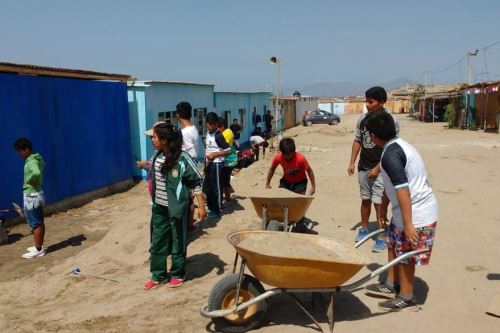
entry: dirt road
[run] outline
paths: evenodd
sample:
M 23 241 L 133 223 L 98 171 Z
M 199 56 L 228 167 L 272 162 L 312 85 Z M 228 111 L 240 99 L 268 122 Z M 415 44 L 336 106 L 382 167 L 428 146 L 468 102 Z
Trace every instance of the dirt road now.
M 237 174 L 233 182 L 238 200 L 218 222 L 208 221 L 192 236 L 188 251 L 188 281 L 179 289 L 163 287 L 147 292 L 141 289 L 149 277 L 148 254 L 150 206 L 146 184 L 142 182 L 127 192 L 97 200 L 83 207 L 47 218 L 47 256 L 33 260 L 22 259 L 25 248 L 33 244 L 26 225 L 11 228 L 11 243 L 0 247 L 0 332 L 202 332 L 214 330 L 210 322 L 199 315 L 199 307 L 206 303 L 210 288 L 225 274 L 231 271 L 234 251 L 224 238 L 230 231 L 245 229 L 259 229 L 260 222 L 246 193 L 263 189 L 272 154 L 268 153 L 265 158 Z M 415 313 L 385 313 L 377 308 L 378 299 L 370 298 L 361 290 L 336 295 L 335 332 L 378 332 L 414 330 L 432 332 L 495 332 L 500 326 L 499 319 L 486 315 L 485 310 L 495 293 L 500 293 L 500 245 L 500 215 L 497 202 L 500 185 L 500 135 L 445 129 L 442 123 L 424 124 L 401 115 L 401 136 L 417 148 L 425 160 L 430 180 L 439 202 L 440 218 L 430 266 L 417 268 L 416 293 L 423 310 Z M 320 235 L 332 237 L 351 242 L 355 236 L 354 228 L 359 220 L 359 191 L 356 178 L 346 175 L 356 115 L 342 117 L 342 123 L 337 126 L 318 125 L 293 128 L 285 133 L 292 136 L 313 167 L 317 180 L 317 191 L 307 215 Z M 255 332 L 314 332 L 310 322 L 286 296 L 270 299 L 268 322 Z M 385 254 L 371 253 L 370 243 L 360 249 L 374 262 L 352 279 L 353 281 L 387 261 Z M 318 320 L 327 328 L 327 317 L 319 310 L 315 311 Z M 82 276 L 64 275 L 77 267 L 81 268 Z M 273 187 L 277 187 L 280 171 L 273 178 Z M 100 279 L 92 276 L 114 279 L 118 282 Z M 312 305 L 305 297 L 306 306 Z

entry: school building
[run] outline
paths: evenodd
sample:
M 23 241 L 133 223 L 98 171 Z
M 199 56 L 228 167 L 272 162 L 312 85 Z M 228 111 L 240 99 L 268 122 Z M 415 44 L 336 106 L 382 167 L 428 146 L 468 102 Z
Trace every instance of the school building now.
M 27 137 L 32 141 L 34 151 L 40 153 L 46 162 L 43 185 L 46 201 L 46 213 L 67 209 L 84 204 L 100 196 L 104 196 L 132 185 L 132 176 L 130 144 L 130 131 L 128 117 L 126 81 L 131 79 L 129 75 L 105 73 L 81 70 L 9 63 L 0 63 L 0 122 L 3 126 L 0 138 L 0 164 L 3 170 L 0 174 L 0 207 L 7 210 L 13 201 L 22 205 L 23 164 L 24 160 L 17 155 L 13 148 L 14 141 L 20 137 Z
M 144 131 L 151 128 L 156 121 L 165 121 L 178 125 L 175 113 L 176 105 L 182 101 L 187 101 L 192 105 L 193 109 L 192 121 L 199 131 L 199 151 L 198 158 L 201 163 L 204 157 L 204 139 L 206 135 L 206 129 L 205 118 L 208 112 L 214 112 L 228 120 L 228 127 L 236 118 L 243 129 L 240 140 L 241 144 L 248 141 L 251 133 L 255 127 L 255 119 L 257 114 L 263 115 L 269 108 L 269 92 L 214 92 L 214 84 L 165 81 L 129 81 L 128 86 L 128 99 L 130 127 L 133 173 L 134 177 L 144 179 L 148 178 L 146 172 L 135 167 L 135 160 L 146 160 L 150 158 L 154 151 L 150 138 L 144 135 Z
M 203 144 L 202 139 L 206 133 L 205 118 L 208 112 L 214 111 L 214 85 L 210 84 L 167 81 L 132 81 L 128 83 L 128 105 L 130 124 L 131 147 L 133 158 L 130 162 L 133 167 L 133 176 L 144 179 L 148 176 L 145 171 L 135 167 L 135 160 L 148 160 L 152 155 L 154 151 L 150 138 L 144 135 L 144 131 L 150 129 L 155 122 L 162 121 L 170 122 L 178 125 L 176 117 L 176 106 L 179 102 L 187 101 L 192 105 L 193 109 L 192 122 L 197 127 L 200 136 L 199 147 L 203 148 Z M 199 157 L 203 156 L 204 152 L 202 148 Z
M 240 143 L 242 144 L 249 141 L 252 132 L 255 128 L 257 124 L 256 122 L 257 116 L 260 116 L 264 125 L 264 116 L 270 108 L 269 100 L 270 92 L 215 92 L 214 97 L 214 109 L 217 114 L 227 120 L 229 127 L 232 123 L 233 119 L 237 119 L 242 128 L 242 132 L 240 138 Z

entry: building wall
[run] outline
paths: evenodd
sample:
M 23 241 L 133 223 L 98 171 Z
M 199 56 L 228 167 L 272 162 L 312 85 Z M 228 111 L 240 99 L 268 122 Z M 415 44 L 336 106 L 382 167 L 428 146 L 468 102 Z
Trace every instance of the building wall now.
M 493 129 L 497 129 L 497 114 L 500 113 L 500 91 L 484 94 L 476 94 L 474 103 L 475 113 L 475 122 L 477 127 L 489 130 Z
M 282 106 L 281 109 L 282 110 L 281 114 L 282 124 L 278 123 L 278 131 L 285 130 L 296 126 L 296 101 L 292 99 L 284 99 L 279 101 Z
M 406 100 L 398 99 L 396 100 L 388 100 L 385 104 L 385 108 L 393 113 L 401 114 L 402 113 L 409 113 L 411 104 L 409 100 Z
M 350 102 L 346 102 L 344 108 L 344 113 L 348 114 L 365 113 L 367 112 L 366 106 L 364 101 L 348 101 Z
M 296 124 L 299 124 L 301 121 L 303 116 L 306 111 L 313 111 L 318 109 L 318 102 L 319 100 L 315 97 L 302 97 L 298 99 L 297 98 L 295 106 L 296 110 L 295 117 Z
M 340 115 L 344 114 L 346 111 L 346 103 L 340 102 L 322 102 L 324 103 L 319 103 L 319 109 L 335 114 Z
M 147 160 L 151 157 L 148 155 L 148 145 L 151 145 L 151 140 L 143 132 L 149 128 L 146 125 L 146 112 L 145 87 L 128 87 L 128 104 L 130 128 L 131 143 L 131 147 L 133 160 L 131 161 L 133 170 L 133 176 L 142 178 L 146 180 L 147 176 L 146 171 L 137 168 L 134 161 L 141 160 Z
M 46 164 L 44 175 L 44 189 L 47 204 L 54 204 L 63 200 L 121 182 L 132 178 L 130 142 L 130 131 L 127 104 L 127 94 L 126 85 L 122 83 L 48 77 L 39 77 L 0 73 L 0 124 L 4 124 L 0 138 L 0 164 L 2 168 L 0 175 L 0 207 L 9 208 L 12 202 L 22 203 L 23 161 L 12 148 L 13 142 L 19 137 L 27 137 L 33 142 L 34 150 L 42 155 Z
M 214 89 L 213 85 L 201 85 L 185 83 L 163 82 L 146 82 L 140 86 L 128 86 L 129 115 L 131 124 L 132 141 L 131 148 L 135 159 L 148 159 L 152 156 L 154 149 L 149 138 L 144 135 L 144 131 L 152 127 L 154 123 L 160 120 L 159 115 L 169 111 L 173 125 L 178 125 L 175 115 L 176 105 L 182 101 L 187 101 L 193 106 L 193 114 L 191 120 L 200 132 L 199 151 L 198 159 L 202 159 L 204 155 L 204 147 L 202 139 L 206 131 L 205 124 L 205 117 L 208 112 L 214 111 Z M 134 176 L 145 179 L 147 175 L 144 171 L 134 167 Z M 198 109 L 206 109 L 206 111 L 200 112 L 201 117 L 199 122 L 195 117 Z
M 318 103 L 318 107 L 319 109 L 324 111 L 331 112 L 333 111 L 333 107 L 332 103 L 328 102 L 324 102 L 322 103 Z
M 267 110 L 272 110 L 269 101 L 269 93 L 264 93 L 224 92 L 214 92 L 214 102 L 216 111 L 219 116 L 224 116 L 226 112 L 230 112 L 230 115 L 228 125 L 232 124 L 232 119 L 238 119 L 238 123 L 242 126 L 242 132 L 240 138 L 240 144 L 249 141 L 252 132 L 256 126 L 256 116 L 260 115 L 262 119 L 262 126 L 261 130 L 265 131 L 264 115 Z M 241 120 L 240 109 L 244 110 L 244 123 L 242 124 Z

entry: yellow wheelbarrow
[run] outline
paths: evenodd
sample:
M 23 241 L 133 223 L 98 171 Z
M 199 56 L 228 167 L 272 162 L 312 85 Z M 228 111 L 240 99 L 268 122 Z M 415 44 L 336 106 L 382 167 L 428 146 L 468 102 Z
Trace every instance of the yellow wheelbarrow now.
M 262 230 L 276 231 L 281 230 L 289 231 L 297 221 L 302 220 L 314 197 L 294 193 L 284 189 L 279 189 L 268 194 L 265 190 L 261 194 L 249 196 L 256 212 L 262 221 Z
M 232 274 L 224 277 L 215 284 L 208 297 L 208 304 L 201 307 L 200 312 L 202 316 L 212 319 L 217 329 L 224 332 L 245 332 L 259 326 L 265 317 L 267 309 L 266 298 L 282 293 L 288 293 L 303 312 L 323 331 L 320 325 L 294 294 L 306 292 L 330 292 L 330 302 L 328 309 L 330 332 L 333 332 L 334 292 L 350 291 L 360 286 L 408 257 L 427 252 L 428 249 L 415 250 L 404 254 L 353 283 L 341 286 L 370 261 L 356 249 L 372 237 L 385 231 L 381 229 L 369 234 L 354 246 L 336 239 L 313 235 L 295 233 L 268 231 L 240 231 L 229 234 L 226 239 L 235 247 L 237 254 Z M 242 257 L 239 274 L 235 274 L 238 256 Z M 262 282 L 275 288 L 266 291 Z M 245 268 L 249 269 L 253 276 L 245 274 Z

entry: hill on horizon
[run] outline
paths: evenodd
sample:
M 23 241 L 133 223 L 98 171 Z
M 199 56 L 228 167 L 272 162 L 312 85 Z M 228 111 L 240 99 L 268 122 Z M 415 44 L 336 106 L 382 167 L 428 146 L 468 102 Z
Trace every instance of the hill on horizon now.
M 290 95 L 297 90 L 303 95 L 322 97 L 333 97 L 352 96 L 363 95 L 366 90 L 371 87 L 377 85 L 383 86 L 388 91 L 401 86 L 407 83 L 414 83 L 413 80 L 406 78 L 398 78 L 387 82 L 379 83 L 365 83 L 343 82 L 324 81 L 305 85 L 296 89 L 285 89 L 285 91 L 289 91 L 289 95 Z

